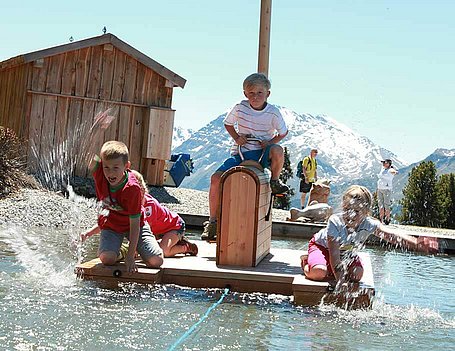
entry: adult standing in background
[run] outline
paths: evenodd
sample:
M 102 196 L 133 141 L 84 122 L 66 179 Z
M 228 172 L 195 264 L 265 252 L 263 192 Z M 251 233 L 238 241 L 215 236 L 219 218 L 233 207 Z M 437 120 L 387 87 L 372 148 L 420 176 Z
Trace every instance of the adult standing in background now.
M 316 157 L 318 153 L 318 149 L 312 148 L 308 157 L 307 155 L 303 160 L 299 162 L 297 169 L 297 174 L 300 178 L 300 185 L 299 189 L 301 193 L 301 209 L 305 208 L 306 204 L 306 194 L 310 192 L 313 184 L 317 179 L 317 164 Z
M 386 159 L 382 161 L 383 168 L 378 175 L 377 188 L 377 197 L 379 209 L 380 221 L 386 225 L 390 223 L 390 214 L 391 198 L 393 186 L 393 177 L 399 172 L 393 168 L 391 159 Z

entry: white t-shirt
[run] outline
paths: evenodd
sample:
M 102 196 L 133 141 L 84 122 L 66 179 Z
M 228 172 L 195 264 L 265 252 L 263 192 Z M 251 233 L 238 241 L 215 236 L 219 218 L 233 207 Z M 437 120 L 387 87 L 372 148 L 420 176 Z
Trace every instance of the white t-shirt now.
M 391 172 L 390 169 L 383 168 L 378 175 L 377 188 L 381 190 L 392 190 L 393 181 L 394 173 Z
M 317 244 L 327 248 L 328 246 L 328 236 L 340 243 L 340 249 L 345 250 L 355 247 L 361 247 L 369 236 L 370 234 L 374 233 L 381 223 L 377 220 L 368 216 L 363 220 L 355 231 L 349 233 L 343 218 L 342 213 L 338 213 L 333 215 L 329 218 L 327 226 L 314 235 L 315 241 Z
M 237 131 L 239 135 L 247 135 L 250 137 L 258 139 L 262 141 L 267 141 L 273 138 L 276 134 L 276 132 L 281 135 L 285 134 L 288 130 L 284 120 L 278 108 L 268 103 L 264 109 L 259 111 L 252 108 L 250 105 L 248 100 L 244 100 L 234 106 L 224 120 L 224 124 L 227 125 L 233 126 L 237 125 Z M 258 150 L 261 149 L 260 143 L 256 142 L 251 142 L 242 146 L 242 151 Z M 238 154 L 238 146 L 235 142 L 231 149 L 231 154 Z

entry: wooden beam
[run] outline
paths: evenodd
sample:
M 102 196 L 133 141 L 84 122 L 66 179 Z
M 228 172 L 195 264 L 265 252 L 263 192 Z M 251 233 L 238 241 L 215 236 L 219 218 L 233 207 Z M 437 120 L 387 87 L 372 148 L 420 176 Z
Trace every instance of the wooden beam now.
M 263 73 L 268 77 L 269 65 L 270 37 L 272 0 L 261 0 L 261 9 L 260 22 L 259 41 L 258 64 L 258 73 Z
M 88 97 L 71 95 L 54 93 L 44 92 L 31 90 L 27 90 L 27 94 L 36 95 L 52 96 L 59 97 L 63 97 L 71 99 L 75 99 L 91 101 L 102 103 L 111 104 L 134 107 L 141 107 L 146 108 L 161 109 L 167 111 L 175 111 L 175 110 L 158 106 L 142 104 L 133 103 L 118 101 L 103 99 L 92 98 Z

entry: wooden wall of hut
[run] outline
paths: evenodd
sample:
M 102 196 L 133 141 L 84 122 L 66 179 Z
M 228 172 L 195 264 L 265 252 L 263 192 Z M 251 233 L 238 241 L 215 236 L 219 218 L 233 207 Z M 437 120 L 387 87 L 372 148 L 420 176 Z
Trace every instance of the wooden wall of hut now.
M 59 150 L 66 152 L 76 161 L 76 175 L 85 176 L 87 161 L 81 154 L 84 144 L 88 142 L 87 135 L 97 113 L 108 108 L 117 117 L 105 133 L 104 137 L 95 142 L 94 149 L 97 153 L 105 140 L 121 140 L 129 147 L 132 167 L 142 172 L 150 184 L 162 185 L 163 179 L 164 160 L 146 158 L 148 131 L 144 126 L 149 125 L 150 109 L 154 107 L 171 112 L 172 90 L 166 79 L 111 44 L 105 44 L 80 49 L 42 58 L 29 63 L 16 65 L 0 71 L 0 125 L 11 128 L 21 137 L 29 140 L 29 163 L 32 169 L 37 162 L 57 162 Z
M 24 117 L 26 113 L 27 67 L 22 65 L 0 71 L 0 126 L 7 127 L 13 129 L 18 136 L 23 138 L 28 131 L 27 122 Z

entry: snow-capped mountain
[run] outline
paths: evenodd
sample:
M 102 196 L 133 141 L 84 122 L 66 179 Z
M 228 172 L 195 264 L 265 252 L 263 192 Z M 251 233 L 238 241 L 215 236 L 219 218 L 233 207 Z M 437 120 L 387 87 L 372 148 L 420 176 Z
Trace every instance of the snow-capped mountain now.
M 295 172 L 298 161 L 309 154 L 311 148 L 316 148 L 320 151 L 317 158 L 318 164 L 318 178 L 326 178 L 331 180 L 332 198 L 337 199 L 347 186 L 355 183 L 365 185 L 374 192 L 376 186 L 377 174 L 381 168 L 380 159 L 391 158 L 398 169 L 407 165 L 391 152 L 375 144 L 367 138 L 360 135 L 334 119 L 323 115 L 299 114 L 283 107 L 278 106 L 285 120 L 289 130 L 288 136 L 281 142 L 282 146 L 288 148 L 292 168 Z M 189 177 L 185 178 L 181 186 L 201 190 L 208 190 L 211 175 L 221 163 L 225 159 L 229 156 L 229 149 L 232 143 L 232 139 L 226 131 L 223 124 L 225 114 L 219 116 L 200 130 L 193 132 L 190 138 L 185 141 L 179 146 L 174 148 L 173 153 L 189 153 L 194 163 L 194 173 Z M 287 183 L 296 189 L 296 195 L 293 200 L 293 205 L 299 206 L 298 179 L 295 177 Z
M 175 126 L 173 130 L 172 148 L 174 149 L 178 147 L 184 142 L 190 138 L 194 132 L 192 129 L 185 129 L 179 126 Z

